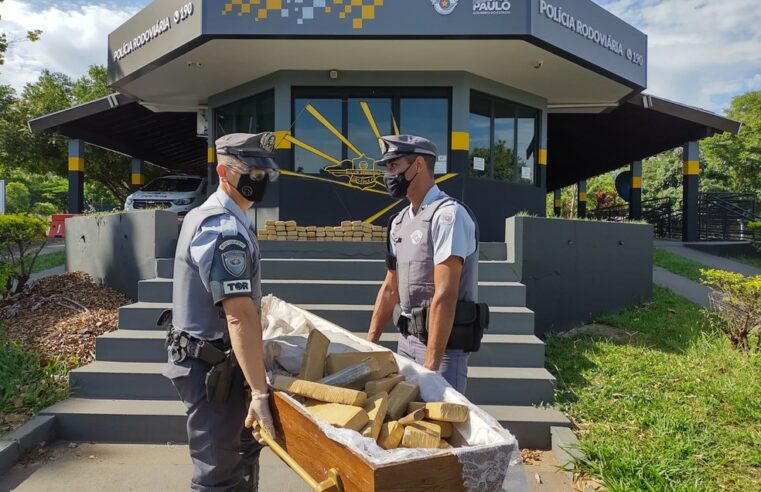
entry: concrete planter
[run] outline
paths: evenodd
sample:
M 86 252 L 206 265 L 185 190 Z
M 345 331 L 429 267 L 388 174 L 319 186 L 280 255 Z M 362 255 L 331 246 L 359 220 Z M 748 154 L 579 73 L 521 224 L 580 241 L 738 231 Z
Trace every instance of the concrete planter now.
M 652 269 L 653 229 L 651 225 L 640 224 L 554 219 L 517 216 L 506 220 L 506 240 L 508 247 L 508 261 L 514 261 L 521 270 L 522 283 L 527 286 L 527 306 L 536 313 L 535 334 L 540 337 L 549 332 L 565 331 L 589 321 L 596 315 L 621 309 L 652 297 Z
M 156 259 L 174 257 L 177 242 L 179 226 L 176 214 L 159 210 L 98 216 L 84 216 L 67 219 L 65 227 L 66 259 L 66 268 L 68 272 L 81 271 L 90 274 L 96 281 L 104 284 L 124 294 L 133 299 L 137 299 L 138 281 L 154 278 L 156 274 Z

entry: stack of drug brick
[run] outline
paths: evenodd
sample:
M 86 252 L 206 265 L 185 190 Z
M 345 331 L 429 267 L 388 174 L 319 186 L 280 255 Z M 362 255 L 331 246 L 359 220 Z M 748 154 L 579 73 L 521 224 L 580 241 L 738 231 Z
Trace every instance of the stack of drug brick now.
M 286 392 L 295 396 L 313 416 L 336 427 L 354 430 L 369 438 L 375 439 L 380 447 L 387 450 L 400 447 L 441 449 L 453 447 L 447 439 L 453 436 L 454 424 L 466 422 L 469 418 L 469 408 L 464 405 L 447 402 L 417 402 L 420 393 L 418 386 L 406 381 L 403 375 L 398 374 L 398 367 L 393 354 L 389 351 L 375 352 L 349 352 L 328 354 L 330 340 L 315 328 L 310 333 L 298 378 L 276 375 L 272 384 L 275 390 Z
M 323 227 L 311 226 L 300 226 L 294 221 L 267 221 L 264 229 L 258 230 L 258 239 L 263 240 L 294 241 L 377 242 L 386 242 L 387 227 L 369 224 L 361 221 L 343 221 L 340 226 L 327 226 Z

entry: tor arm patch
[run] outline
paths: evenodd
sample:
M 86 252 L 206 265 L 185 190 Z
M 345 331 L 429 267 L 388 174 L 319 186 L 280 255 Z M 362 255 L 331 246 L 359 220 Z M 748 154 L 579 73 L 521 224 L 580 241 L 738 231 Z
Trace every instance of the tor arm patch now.
M 252 293 L 252 262 L 250 249 L 246 239 L 239 233 L 235 236 L 228 236 L 220 235 L 214 247 L 214 253 L 210 270 L 210 283 L 213 300 L 216 305 L 220 305 L 223 300 L 236 297 L 250 297 Z

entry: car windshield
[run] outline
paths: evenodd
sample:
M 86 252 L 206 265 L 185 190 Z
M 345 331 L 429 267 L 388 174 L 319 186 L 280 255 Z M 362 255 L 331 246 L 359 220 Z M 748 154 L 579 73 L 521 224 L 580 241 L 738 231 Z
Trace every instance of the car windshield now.
M 164 177 L 152 181 L 142 188 L 142 191 L 153 192 L 192 192 L 198 189 L 201 182 L 200 178 L 191 177 L 183 178 L 168 178 Z

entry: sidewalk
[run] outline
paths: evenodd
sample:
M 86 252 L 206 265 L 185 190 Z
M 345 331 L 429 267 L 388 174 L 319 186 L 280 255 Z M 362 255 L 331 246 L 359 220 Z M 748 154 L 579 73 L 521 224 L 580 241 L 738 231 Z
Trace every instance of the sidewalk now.
M 761 269 L 735 261 L 730 259 L 700 251 L 687 247 L 683 243 L 674 241 L 655 240 L 653 246 L 702 264 L 709 268 L 719 269 L 742 274 L 748 276 L 761 275 Z
M 711 289 L 703 285 L 681 276 L 670 272 L 658 266 L 653 266 L 653 282 L 658 285 L 664 287 L 698 305 L 709 308 L 709 296 Z

